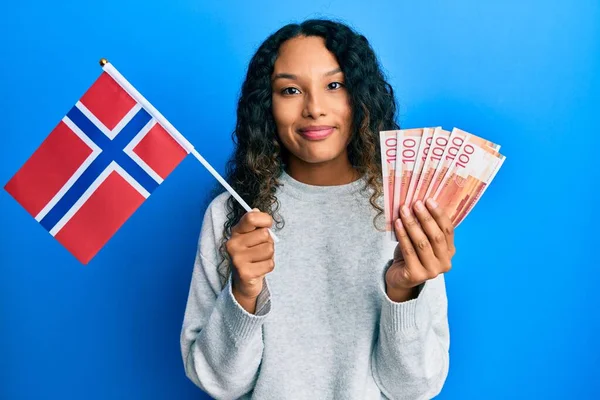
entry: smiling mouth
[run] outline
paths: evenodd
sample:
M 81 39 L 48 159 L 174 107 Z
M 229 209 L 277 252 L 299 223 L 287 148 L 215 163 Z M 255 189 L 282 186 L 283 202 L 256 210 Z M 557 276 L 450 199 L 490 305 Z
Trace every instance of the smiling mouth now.
M 299 134 L 305 138 L 309 140 L 321 140 L 326 138 L 332 134 L 335 128 L 332 126 L 316 126 L 314 127 L 309 127 L 298 130 Z

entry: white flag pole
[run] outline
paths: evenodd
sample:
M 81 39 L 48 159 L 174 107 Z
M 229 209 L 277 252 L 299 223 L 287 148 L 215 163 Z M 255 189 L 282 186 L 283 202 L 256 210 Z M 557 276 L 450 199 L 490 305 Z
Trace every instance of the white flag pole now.
M 100 64 L 105 72 L 106 72 L 130 95 L 155 119 L 170 133 L 173 137 L 188 153 L 192 153 L 204 166 L 225 188 L 239 203 L 247 212 L 253 211 L 250 207 L 241 197 L 221 176 L 195 149 L 193 145 L 149 102 L 111 65 L 106 59 L 102 58 Z M 280 241 L 269 228 L 269 232 L 275 243 Z

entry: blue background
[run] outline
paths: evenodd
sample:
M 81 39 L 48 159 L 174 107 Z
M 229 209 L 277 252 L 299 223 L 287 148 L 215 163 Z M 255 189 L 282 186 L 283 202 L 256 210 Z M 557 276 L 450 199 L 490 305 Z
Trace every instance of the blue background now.
M 0 151 L 0 184 L 5 184 L 100 73 L 99 58 L 107 57 L 197 148 L 222 174 L 229 153 L 237 99 L 248 61 L 260 42 L 285 23 L 312 17 L 336 17 L 351 24 L 370 39 L 396 91 L 400 107 L 400 123 L 405 127 L 431 126 L 458 127 L 500 143 L 508 159 L 489 190 L 456 233 L 458 253 L 447 279 L 451 333 L 451 368 L 441 399 L 591 399 L 600 397 L 600 345 L 598 222 L 597 216 L 599 167 L 593 158 L 600 144 L 595 118 L 600 110 L 600 4 L 597 0 L 563 1 L 387 1 L 371 2 L 327 1 L 280 2 L 122 1 L 107 0 L 100 2 L 14 2 L 2 5 L 0 29 L 0 112 L 2 132 Z M 0 399 L 196 399 L 204 396 L 184 375 L 179 346 L 179 336 L 205 200 L 215 180 L 191 155 L 182 163 L 87 266 L 82 266 L 4 191 L 0 191 Z

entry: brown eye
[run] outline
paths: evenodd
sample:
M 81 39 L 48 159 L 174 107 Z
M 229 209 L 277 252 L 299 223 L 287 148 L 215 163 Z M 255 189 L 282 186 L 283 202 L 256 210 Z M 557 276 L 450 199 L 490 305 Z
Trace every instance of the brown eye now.
M 334 90 L 341 89 L 344 85 L 340 82 L 333 82 L 328 85 L 328 87 L 329 89 Z
M 299 91 L 297 88 L 291 87 L 287 87 L 289 88 L 285 88 L 280 92 L 284 95 L 293 95 L 299 93 Z

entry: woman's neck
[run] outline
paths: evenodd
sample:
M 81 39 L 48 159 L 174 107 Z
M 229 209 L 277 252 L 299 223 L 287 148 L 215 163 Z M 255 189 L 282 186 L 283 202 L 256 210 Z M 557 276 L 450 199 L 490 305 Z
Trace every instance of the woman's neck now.
M 359 172 L 352 166 L 347 158 L 346 159 L 334 160 L 324 163 L 309 163 L 299 160 L 290 160 L 290 163 L 285 168 L 287 173 L 292 177 L 298 181 L 306 184 L 318 186 L 334 186 L 346 184 L 353 182 L 360 178 Z

